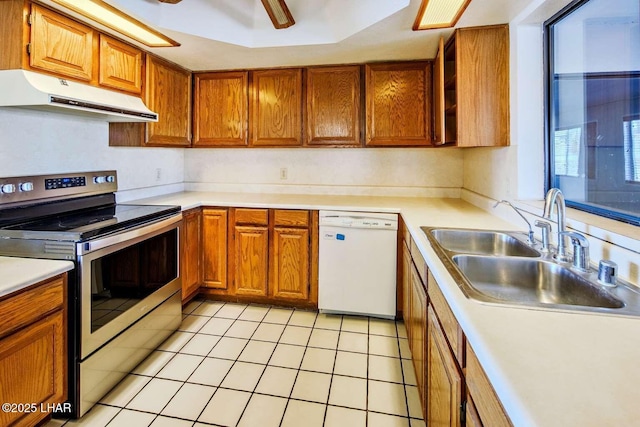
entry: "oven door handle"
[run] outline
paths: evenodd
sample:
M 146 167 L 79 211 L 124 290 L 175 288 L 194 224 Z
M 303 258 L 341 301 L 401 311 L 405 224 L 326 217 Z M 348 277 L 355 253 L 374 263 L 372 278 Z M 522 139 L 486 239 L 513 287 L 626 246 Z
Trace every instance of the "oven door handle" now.
M 109 236 L 91 241 L 82 242 L 77 245 L 77 255 L 85 255 L 98 250 L 117 244 L 153 234 L 160 234 L 160 233 L 178 226 L 176 224 L 183 220 L 181 213 L 162 220 L 143 225 L 133 229 L 125 231 Z

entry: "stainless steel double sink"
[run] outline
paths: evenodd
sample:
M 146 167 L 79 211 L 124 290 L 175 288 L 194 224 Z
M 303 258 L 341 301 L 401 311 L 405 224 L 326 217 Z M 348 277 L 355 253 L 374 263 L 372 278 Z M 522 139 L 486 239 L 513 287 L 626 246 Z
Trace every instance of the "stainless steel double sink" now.
M 433 248 L 466 297 L 485 303 L 489 303 L 557 310 L 580 311 L 621 315 L 640 316 L 640 290 L 619 280 L 615 288 L 599 284 L 596 271 L 582 272 L 572 270 L 569 265 L 555 261 L 552 256 L 542 253 L 537 245 L 531 246 L 527 243 L 525 234 L 516 232 L 447 228 L 421 227 Z

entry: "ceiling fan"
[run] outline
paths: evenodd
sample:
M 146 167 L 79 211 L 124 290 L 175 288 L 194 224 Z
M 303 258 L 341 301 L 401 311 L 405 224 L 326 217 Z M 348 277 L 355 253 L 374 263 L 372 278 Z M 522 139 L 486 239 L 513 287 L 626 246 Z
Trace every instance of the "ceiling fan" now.
M 261 0 L 261 1 L 275 28 L 280 29 L 287 28 L 295 24 L 295 21 L 284 0 Z M 176 4 L 182 0 L 158 0 L 163 3 Z

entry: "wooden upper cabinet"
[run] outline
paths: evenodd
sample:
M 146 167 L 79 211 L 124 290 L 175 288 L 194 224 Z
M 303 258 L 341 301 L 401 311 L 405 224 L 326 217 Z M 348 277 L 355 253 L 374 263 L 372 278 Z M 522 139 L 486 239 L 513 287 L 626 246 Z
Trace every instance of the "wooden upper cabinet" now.
M 191 73 L 185 70 L 147 54 L 146 69 L 145 100 L 148 108 L 158 113 L 160 121 L 153 123 L 147 123 L 146 134 L 146 145 L 187 146 L 191 144 Z
M 250 119 L 251 127 L 251 146 L 302 146 L 302 69 L 277 69 L 275 70 L 261 70 L 252 72 L 251 115 Z
M 431 62 L 408 62 L 402 63 L 369 64 L 365 66 L 366 100 L 366 136 L 365 145 L 370 146 L 422 146 L 431 144 Z
M 222 72 L 195 74 L 194 105 L 194 146 L 246 146 L 248 142 L 248 71 Z
M 444 62 L 444 39 L 440 37 L 438 51 L 433 66 L 433 103 L 434 119 L 433 144 L 436 145 L 441 145 L 446 143 L 445 132 L 445 86 L 444 77 L 445 73 Z
M 100 33 L 100 48 L 99 73 L 98 80 L 100 85 L 103 86 L 128 92 L 139 95 L 142 89 L 142 66 L 143 54 L 141 50 Z
M 307 68 L 306 87 L 307 91 L 306 104 L 306 145 L 355 146 L 361 145 L 360 132 L 361 93 L 360 84 L 360 66 L 327 67 Z
M 91 28 L 37 5 L 32 4 L 31 28 L 29 54 L 29 67 L 36 69 L 89 82 L 93 80 L 93 58 L 95 33 Z
M 462 147 L 493 146 L 509 146 L 509 40 L 508 25 L 491 26 L 457 29 L 445 47 L 445 64 L 444 83 L 446 104 L 444 108 L 446 125 L 447 141 Z

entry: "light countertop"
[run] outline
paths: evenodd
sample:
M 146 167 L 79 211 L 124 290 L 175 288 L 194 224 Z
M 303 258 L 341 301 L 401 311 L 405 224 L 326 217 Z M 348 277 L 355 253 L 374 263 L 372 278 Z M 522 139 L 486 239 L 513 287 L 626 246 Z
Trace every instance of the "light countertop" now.
M 640 378 L 640 318 L 520 308 L 483 304 L 465 297 L 438 258 L 420 227 L 431 226 L 523 230 L 459 199 L 372 197 L 186 192 L 136 201 L 140 203 L 181 205 L 184 210 L 199 206 L 263 207 L 297 209 L 326 209 L 400 213 L 482 365 L 505 409 L 515 426 L 598 426 L 627 426 L 640 424 L 640 406 L 638 402 Z
M 9 257 L 0 256 L 0 272 L 1 276 L 0 283 L 0 297 L 4 296 L 52 277 L 70 270 L 74 269 L 74 264 L 69 261 L 50 260 L 23 258 Z

